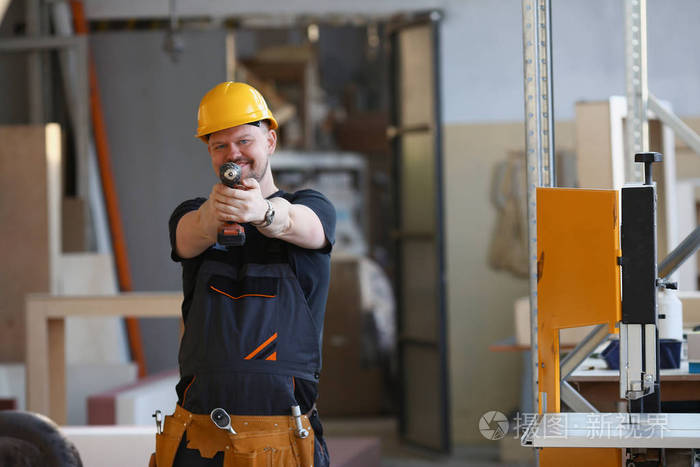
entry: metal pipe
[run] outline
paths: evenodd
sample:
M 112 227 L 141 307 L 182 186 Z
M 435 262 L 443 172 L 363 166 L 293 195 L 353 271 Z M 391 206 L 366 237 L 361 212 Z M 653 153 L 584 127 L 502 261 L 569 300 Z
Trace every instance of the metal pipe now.
M 5 52 L 25 52 L 37 50 L 56 49 L 71 47 L 79 47 L 79 43 L 86 40 L 83 38 L 72 36 L 38 36 L 34 37 L 4 38 L 0 41 L 0 51 Z
M 562 381 L 560 393 L 561 400 L 575 412 L 584 413 L 599 413 L 598 409 L 594 406 L 583 396 L 577 391 L 566 381 Z
M 43 98 L 42 75 L 42 56 L 40 49 L 32 49 L 27 58 L 27 76 L 29 92 L 28 100 L 29 116 L 30 123 L 35 124 L 40 124 L 44 123 L 45 117 L 45 112 Z M 39 0 L 26 0 L 26 31 L 28 37 L 38 37 L 41 33 L 41 5 Z
M 665 108 L 657 98 L 653 94 L 649 93 L 648 98 L 648 108 L 666 125 L 673 129 L 678 136 L 692 149 L 700 156 L 700 136 L 671 111 Z
M 560 363 L 560 380 L 563 382 L 580 364 L 584 360 L 595 350 L 600 343 L 609 336 L 608 328 L 608 324 L 599 324 L 570 352 L 567 355 Z
M 669 276 L 679 268 L 682 264 L 684 262 L 695 253 L 700 246 L 700 226 L 698 226 L 672 251 L 666 257 L 660 264 L 658 268 L 659 272 L 658 275 L 661 279 Z

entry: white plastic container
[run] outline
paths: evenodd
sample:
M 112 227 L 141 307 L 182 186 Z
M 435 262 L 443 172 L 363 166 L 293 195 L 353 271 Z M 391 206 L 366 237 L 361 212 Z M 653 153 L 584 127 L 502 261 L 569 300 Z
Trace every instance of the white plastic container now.
M 664 288 L 658 292 L 659 336 L 660 339 L 671 339 L 679 341 L 683 341 L 683 322 L 682 303 L 676 295 L 675 290 L 667 289 Z

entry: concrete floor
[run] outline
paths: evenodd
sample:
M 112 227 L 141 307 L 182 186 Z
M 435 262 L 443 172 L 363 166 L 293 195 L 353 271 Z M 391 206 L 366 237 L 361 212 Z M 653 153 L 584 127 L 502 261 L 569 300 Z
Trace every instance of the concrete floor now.
M 480 467 L 530 467 L 535 464 L 528 462 L 529 451 L 519 447 L 518 440 L 508 440 L 504 443 L 498 442 L 489 445 L 471 446 L 455 446 L 451 456 L 437 455 L 432 452 L 403 444 L 399 441 L 397 420 L 393 418 L 363 418 L 347 419 L 323 419 L 324 434 L 329 437 L 365 436 L 378 437 L 381 443 L 382 459 L 382 467 L 434 467 L 438 466 L 451 467 L 463 466 Z M 509 460 L 502 460 L 504 456 Z

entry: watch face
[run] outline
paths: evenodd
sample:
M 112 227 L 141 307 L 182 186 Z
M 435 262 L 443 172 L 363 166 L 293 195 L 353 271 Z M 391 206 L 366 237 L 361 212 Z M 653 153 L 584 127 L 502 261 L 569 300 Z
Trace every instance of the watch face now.
M 265 220 L 266 224 L 269 225 L 272 223 L 275 215 L 275 212 L 270 203 L 270 206 L 267 212 L 266 211 Z

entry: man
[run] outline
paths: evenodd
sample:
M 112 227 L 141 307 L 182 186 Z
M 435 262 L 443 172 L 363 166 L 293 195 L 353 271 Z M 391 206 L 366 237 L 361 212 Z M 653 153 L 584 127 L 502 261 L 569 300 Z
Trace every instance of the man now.
M 330 272 L 330 252 L 334 242 L 335 209 L 323 195 L 310 189 L 287 194 L 276 187 L 269 163 L 277 143 L 276 122 L 259 92 L 245 83 L 225 82 L 216 86 L 205 95 L 199 107 L 197 136 L 206 143 L 215 174 L 225 162 L 233 162 L 241 168 L 241 184 L 233 189 L 221 183 L 214 184 L 208 199 L 198 198 L 183 202 L 174 210 L 169 223 L 173 260 L 182 263 L 184 299 L 182 309 L 185 326 L 179 356 L 181 379 L 177 386 L 178 406 L 174 415 L 167 418 L 162 434 L 157 435 L 156 459 L 158 467 L 210 465 L 242 466 L 265 465 L 328 465 L 328 456 L 315 404 L 321 362 L 320 345 Z M 217 234 L 231 221 L 244 225 L 245 245 L 224 247 L 217 242 Z M 231 417 L 231 431 L 215 426 L 213 409 L 221 408 Z M 291 416 L 294 405 L 305 415 L 298 419 Z

